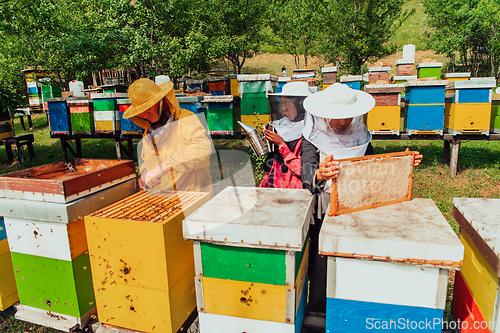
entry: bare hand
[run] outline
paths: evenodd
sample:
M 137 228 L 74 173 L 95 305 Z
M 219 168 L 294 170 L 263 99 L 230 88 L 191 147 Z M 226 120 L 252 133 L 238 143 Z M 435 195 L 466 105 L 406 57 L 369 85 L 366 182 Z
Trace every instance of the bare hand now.
M 143 187 L 147 186 L 147 187 L 151 189 L 159 185 L 160 186 L 162 174 L 157 172 L 158 167 L 155 168 L 151 170 L 142 172 L 141 174 L 141 178 Z
M 423 157 L 424 156 L 417 151 L 415 151 L 413 166 L 416 167 L 420 164 Z M 408 148 L 406 148 L 405 152 L 409 152 L 411 150 Z
M 329 180 L 335 178 L 337 178 L 339 174 L 339 162 L 334 160 L 332 154 L 324 159 L 324 161 L 319 164 L 319 168 L 316 173 L 316 177 L 317 181 Z
M 278 146 L 285 144 L 285 143 L 281 136 L 277 133 L 264 129 L 264 135 L 267 140 L 272 143 Z
M 140 191 L 143 191 L 145 188 L 143 181 L 142 176 L 138 179 L 138 186 Z

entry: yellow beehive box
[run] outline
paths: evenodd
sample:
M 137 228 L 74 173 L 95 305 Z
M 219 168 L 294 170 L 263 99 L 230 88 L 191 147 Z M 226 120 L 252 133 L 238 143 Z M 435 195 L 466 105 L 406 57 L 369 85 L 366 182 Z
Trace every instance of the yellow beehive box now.
M 5 310 L 19 300 L 12 264 L 8 241 L 7 239 L 0 240 L 0 312 Z M 0 219 L 0 228 L 4 227 Z
M 195 275 L 192 242 L 183 240 L 182 229 L 182 220 L 209 199 L 209 193 L 181 192 L 147 192 L 141 191 L 101 210 L 85 217 L 91 265 L 99 320 L 104 323 L 145 332 L 177 332 L 196 306 L 194 279 Z
M 255 128 L 262 128 L 262 126 L 270 122 L 271 120 L 271 115 L 269 114 L 267 115 L 241 115 L 241 122 L 247 125 L 251 126 Z
M 380 131 L 389 131 L 395 134 L 399 134 L 400 124 L 400 106 L 397 105 L 393 106 L 375 106 L 372 110 L 368 112 L 366 120 L 367 128 L 373 135 Z
M 488 135 L 489 133 L 491 113 L 491 103 L 446 103 L 445 107 L 444 128 L 448 129 L 448 131 L 454 134 L 484 134 Z

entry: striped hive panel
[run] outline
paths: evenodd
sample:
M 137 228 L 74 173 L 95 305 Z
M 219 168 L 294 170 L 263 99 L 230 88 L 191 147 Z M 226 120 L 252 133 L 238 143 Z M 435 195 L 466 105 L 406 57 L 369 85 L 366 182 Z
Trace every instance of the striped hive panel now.
M 253 115 L 255 114 L 264 115 L 270 114 L 270 109 L 269 102 L 267 97 L 262 97 L 250 98 L 244 95 L 241 101 L 241 115 Z
M 242 115 L 241 118 L 241 122 L 255 128 L 260 128 L 264 125 L 269 123 L 272 119 L 271 120 L 271 115 Z
M 0 312 L 5 310 L 19 300 L 17 290 L 11 258 L 11 254 L 9 250 L 9 244 L 6 238 L 0 241 Z
M 207 244 L 201 244 L 201 254 L 195 253 L 195 257 L 201 255 L 202 266 L 208 269 L 202 268 L 203 274 L 196 273 L 197 293 L 202 293 L 202 297 L 198 294 L 198 311 L 208 313 L 243 318 L 292 324 L 296 322 L 303 296 L 307 297 L 306 290 L 309 245 L 301 252 L 290 252 L 286 254 L 282 251 L 243 248 L 236 250 L 220 248 L 217 259 L 213 260 L 215 253 L 211 253 L 207 256 L 204 252 Z M 223 262 L 228 268 L 217 269 L 215 265 L 219 265 Z M 225 250 L 231 252 L 227 254 L 219 252 Z
M 492 131 L 495 133 L 500 133 L 500 94 L 494 94 L 492 98 L 491 112 L 490 129 Z
M 409 104 L 405 105 L 405 111 L 404 116 L 405 128 L 410 131 L 434 133 L 442 134 L 444 127 L 444 122 L 445 104 L 425 105 L 413 105 Z
M 460 238 L 465 247 L 464 256 L 464 260 L 461 274 L 471 294 L 481 313 L 483 314 L 486 321 L 492 321 L 496 317 L 495 312 L 495 307 L 498 297 L 498 288 L 499 278 L 476 247 L 465 233 L 461 232 Z
M 465 333 L 470 333 L 474 332 L 483 333 L 490 333 L 492 332 L 490 324 L 484 318 L 466 283 L 465 282 L 461 272 L 456 272 L 453 293 L 453 298 L 451 306 L 451 312 L 456 322 L 462 322 L 460 332 Z
M 84 254 L 72 261 L 61 260 L 13 252 L 11 254 L 13 267 L 21 304 L 44 310 L 63 314 L 76 317 L 82 317 L 95 306 L 95 302 L 89 258 L 88 254 Z
M 182 192 L 175 193 L 163 192 L 146 192 L 142 191 L 92 214 L 85 217 L 87 235 L 99 316 L 101 322 L 142 331 L 176 332 L 195 307 L 193 250 L 192 243 L 182 238 L 182 220 L 209 199 L 207 193 Z
M 366 125 L 369 131 L 399 131 L 400 127 L 400 115 L 401 107 L 397 105 L 395 106 L 375 106 L 372 110 L 368 112 L 366 120 Z
M 491 103 L 446 103 L 445 108 L 444 127 L 448 129 L 460 132 L 474 132 L 483 133 L 490 130 L 491 110 Z
M 437 333 L 442 331 L 442 324 L 443 310 L 429 308 L 367 302 L 339 299 L 327 297 L 326 314 L 326 333 L 339 332 L 350 332 L 354 333 L 363 332 L 371 332 L 379 330 L 387 330 L 403 332 L 433 332 Z
M 7 217 L 6 222 L 8 232 L 10 240 L 10 250 L 13 252 L 45 257 L 69 261 L 74 260 L 88 250 L 83 217 L 70 223 L 45 222 L 32 220 Z

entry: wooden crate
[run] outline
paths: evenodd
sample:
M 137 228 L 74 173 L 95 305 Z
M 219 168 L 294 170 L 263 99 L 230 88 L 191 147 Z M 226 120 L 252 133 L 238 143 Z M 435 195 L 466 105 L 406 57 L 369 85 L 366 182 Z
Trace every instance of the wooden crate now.
M 216 332 L 218 327 L 239 328 L 244 331 L 253 332 L 260 327 L 274 327 L 281 332 L 300 332 L 307 296 L 308 240 L 308 229 L 313 206 L 313 198 L 308 191 L 284 189 L 228 187 L 183 222 L 184 238 L 194 241 L 194 256 L 195 260 L 197 304 L 201 322 L 201 332 Z M 296 213 L 283 220 L 282 215 L 291 210 L 291 206 Z M 219 324 L 210 324 L 216 320 L 220 320 Z
M 500 312 L 496 304 L 499 299 L 500 254 L 498 250 L 498 215 L 500 211 L 500 199 L 467 198 L 453 198 L 453 215 L 460 227 L 460 238 L 465 248 L 463 265 L 461 275 L 468 289 L 459 288 L 454 291 L 453 298 L 458 300 L 463 299 L 472 299 L 477 307 L 470 307 L 470 302 L 463 302 L 453 301 L 452 306 L 452 312 L 457 320 L 467 320 L 463 316 L 471 312 L 477 317 L 483 316 L 486 323 L 497 322 L 500 318 Z M 494 333 L 500 332 L 500 328 L 496 325 L 490 330 Z
M 398 324 L 409 321 L 421 321 L 440 322 L 429 329 L 418 331 L 435 332 L 442 332 L 441 322 L 446 301 L 448 270 L 461 268 L 463 256 L 463 248 L 450 226 L 431 199 L 415 199 L 410 201 L 337 216 L 326 216 L 319 237 L 319 253 L 328 256 L 327 277 L 327 297 L 326 332 L 364 332 L 370 329 L 367 325 L 378 323 L 379 328 L 383 325 L 390 325 L 393 320 Z
M 4 311 L 19 300 L 17 289 L 14 276 L 9 245 L 7 238 L 6 230 L 4 222 L 3 217 L 0 217 L 0 311 Z
M 445 107 L 444 126 L 447 132 L 454 135 L 459 134 L 489 134 L 491 114 L 491 103 L 446 103 Z
M 133 161 L 121 160 L 87 159 L 73 159 L 66 163 L 59 162 L 14 172 L 0 176 L 0 197 L 4 198 L 21 199 L 36 201 L 41 201 L 59 203 L 68 203 L 88 195 L 131 179 L 135 179 L 135 166 Z
M 434 77 L 438 80 L 442 79 L 441 78 L 441 73 L 442 63 L 419 63 L 417 66 L 417 74 L 418 78 L 425 78 Z
M 336 83 L 337 79 L 337 67 L 329 67 L 325 68 L 322 68 L 321 70 L 323 74 L 323 85 L 327 84 L 331 84 Z
M 333 216 L 392 204 L 410 200 L 412 189 L 412 176 L 414 156 L 414 152 L 401 152 L 395 153 L 373 155 L 339 160 L 339 176 L 332 181 L 330 201 L 330 210 L 328 215 Z
M 182 220 L 209 199 L 209 194 L 190 192 L 146 192 L 142 191 L 127 198 L 85 217 L 87 235 L 99 320 L 104 323 L 146 332 L 176 332 L 196 306 L 195 298 L 193 248 L 192 243 L 182 238 Z

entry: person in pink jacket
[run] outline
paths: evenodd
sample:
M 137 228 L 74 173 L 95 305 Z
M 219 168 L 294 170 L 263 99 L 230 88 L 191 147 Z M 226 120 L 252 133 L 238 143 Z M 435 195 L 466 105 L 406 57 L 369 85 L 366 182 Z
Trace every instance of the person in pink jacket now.
M 290 188 L 303 189 L 301 177 L 301 153 L 302 133 L 304 128 L 305 110 L 303 106 L 304 99 L 311 94 L 307 82 L 291 82 L 284 85 L 281 93 L 273 94 L 269 94 L 273 111 L 278 119 L 271 122 L 265 126 L 264 132 L 264 136 L 275 148 L 269 152 L 263 167 L 265 175 L 259 187 Z M 280 96 L 277 100 L 273 100 L 276 96 Z

